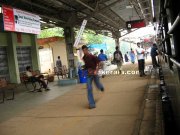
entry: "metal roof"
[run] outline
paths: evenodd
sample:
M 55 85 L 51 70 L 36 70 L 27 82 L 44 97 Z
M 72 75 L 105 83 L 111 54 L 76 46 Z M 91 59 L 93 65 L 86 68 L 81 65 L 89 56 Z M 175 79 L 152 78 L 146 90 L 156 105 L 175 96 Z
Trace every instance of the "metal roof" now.
M 152 21 L 152 13 L 151 0 L 15 0 L 17 1 L 11 0 L 7 0 L 5 1 L 0 1 L 0 4 L 4 4 L 27 11 L 32 12 L 39 15 L 42 19 L 42 29 L 52 27 L 58 26 L 62 27 L 71 26 L 79 27 L 84 19 L 88 19 L 87 28 L 97 31 L 96 32 L 102 33 L 102 31 L 111 31 L 114 35 L 119 36 L 118 34 L 120 29 L 126 28 L 126 21 L 129 21 L 143 19 L 148 23 L 148 22 Z

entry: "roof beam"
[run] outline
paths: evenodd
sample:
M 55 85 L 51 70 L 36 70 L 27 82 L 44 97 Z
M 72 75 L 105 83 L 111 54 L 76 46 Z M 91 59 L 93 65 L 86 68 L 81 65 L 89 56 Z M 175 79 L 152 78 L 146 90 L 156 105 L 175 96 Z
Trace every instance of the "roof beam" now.
M 101 13 L 106 10 L 107 10 L 107 8 L 111 10 L 112 11 L 110 8 L 119 2 L 123 1 L 121 0 L 115 0 L 117 1 L 110 3 L 112 4 L 107 5 L 104 7 L 100 9 L 97 7 L 97 8 L 93 10 L 93 8 L 89 7 L 92 9 L 93 13 L 90 15 L 84 18 L 84 19 L 88 19 L 95 16 L 96 13 Z M 123 19 L 119 16 L 117 15 L 121 22 L 121 23 L 125 23 Z M 96 3 L 98 4 L 100 3 Z M 83 5 L 84 5 L 84 4 L 83 3 Z M 99 5 L 97 5 L 97 6 L 98 6 Z M 114 12 L 113 11 L 113 13 L 114 13 Z
M 34 3 L 30 2 L 32 1 L 22 0 L 18 0 L 28 4 L 33 6 L 38 7 L 47 11 L 49 11 L 53 13 L 58 13 L 56 11 L 48 8 L 44 6 Z
M 105 15 L 104 15 L 101 13 L 96 13 L 100 15 L 106 19 L 111 22 L 117 27 L 119 27 L 119 24 L 118 24 L 114 21 Z M 80 0 L 77 0 L 75 1 L 81 4 L 89 9 L 94 12 L 96 10 L 85 3 Z

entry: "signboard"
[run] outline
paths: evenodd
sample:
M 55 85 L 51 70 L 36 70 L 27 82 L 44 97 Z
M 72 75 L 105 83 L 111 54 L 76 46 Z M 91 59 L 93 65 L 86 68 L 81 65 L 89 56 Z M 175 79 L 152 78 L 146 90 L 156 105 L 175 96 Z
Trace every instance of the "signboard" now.
M 146 25 L 144 21 L 145 20 L 136 20 L 134 21 L 130 21 L 126 22 L 126 25 L 127 29 L 139 28 L 147 26 Z
M 37 15 L 24 11 L 7 6 L 2 5 L 3 13 L 4 29 L 6 31 L 20 32 L 25 33 L 39 34 L 41 29 L 40 28 L 40 17 Z
M 74 44 L 74 47 L 78 48 L 77 47 L 78 45 L 82 36 L 84 30 L 87 23 L 87 20 L 83 20 L 80 30 Z

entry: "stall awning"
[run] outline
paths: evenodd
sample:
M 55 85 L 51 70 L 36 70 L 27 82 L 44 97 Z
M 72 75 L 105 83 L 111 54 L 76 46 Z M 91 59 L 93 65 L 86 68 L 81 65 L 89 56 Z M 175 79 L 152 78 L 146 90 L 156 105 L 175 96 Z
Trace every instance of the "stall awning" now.
M 37 39 L 37 44 L 41 46 L 44 45 L 48 44 L 53 42 L 60 41 L 64 40 L 64 37 L 50 37 L 48 38 L 43 38 Z

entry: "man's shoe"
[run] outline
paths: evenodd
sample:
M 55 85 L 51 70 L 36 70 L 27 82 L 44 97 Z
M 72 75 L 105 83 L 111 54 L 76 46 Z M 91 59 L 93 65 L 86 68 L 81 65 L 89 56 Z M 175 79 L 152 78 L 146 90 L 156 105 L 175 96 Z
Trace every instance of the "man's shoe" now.
M 97 107 L 94 105 L 93 106 L 89 106 L 89 109 L 93 109 Z
M 40 89 L 38 90 L 36 91 L 38 92 L 42 92 L 42 90 Z
M 104 92 L 104 88 L 99 89 L 102 91 L 100 92 Z
M 48 91 L 51 89 L 49 88 L 44 89 L 47 91 Z

